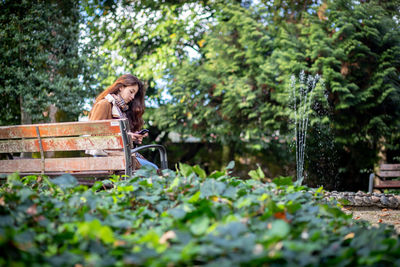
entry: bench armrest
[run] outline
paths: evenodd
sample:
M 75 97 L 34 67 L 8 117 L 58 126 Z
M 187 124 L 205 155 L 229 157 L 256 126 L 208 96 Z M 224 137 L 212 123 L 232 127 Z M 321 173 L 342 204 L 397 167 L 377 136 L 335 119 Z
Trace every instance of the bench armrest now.
M 373 173 L 371 173 L 369 177 L 369 183 L 368 192 L 371 193 L 373 192 L 373 188 L 374 178 L 375 174 Z
M 167 155 L 166 150 L 164 146 L 155 144 L 150 144 L 152 145 L 147 145 L 141 146 L 131 150 L 131 152 L 132 154 L 142 150 L 148 149 L 155 148 L 159 151 L 160 157 L 161 170 L 162 169 L 167 169 L 168 167 Z

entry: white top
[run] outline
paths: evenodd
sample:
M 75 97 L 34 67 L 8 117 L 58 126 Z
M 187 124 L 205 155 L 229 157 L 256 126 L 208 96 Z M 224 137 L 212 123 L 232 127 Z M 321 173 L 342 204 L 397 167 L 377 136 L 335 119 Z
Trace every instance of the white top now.
M 120 110 L 116 104 L 115 101 L 116 101 L 114 97 L 110 94 L 106 94 L 105 99 L 110 103 L 112 103 L 112 117 L 117 118 L 123 117 L 120 115 L 122 115 Z M 93 156 L 106 156 L 109 154 L 104 150 L 86 150 L 85 153 Z

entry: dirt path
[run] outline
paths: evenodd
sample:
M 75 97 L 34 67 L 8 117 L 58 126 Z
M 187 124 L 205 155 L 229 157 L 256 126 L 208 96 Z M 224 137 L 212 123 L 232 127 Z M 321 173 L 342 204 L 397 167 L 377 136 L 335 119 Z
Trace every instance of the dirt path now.
M 388 224 L 394 226 L 397 233 L 400 234 L 400 210 L 397 210 L 374 207 L 350 207 L 348 206 L 343 208 L 343 211 L 348 214 L 353 214 L 353 219 L 358 220 L 365 220 L 370 222 L 373 226 L 377 226 L 380 224 Z

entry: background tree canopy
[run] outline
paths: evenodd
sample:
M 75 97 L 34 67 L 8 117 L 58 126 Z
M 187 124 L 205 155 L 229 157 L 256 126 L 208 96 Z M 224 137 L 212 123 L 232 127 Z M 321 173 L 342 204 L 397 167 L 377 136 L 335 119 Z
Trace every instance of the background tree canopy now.
M 148 102 L 152 104 L 146 111 L 146 118 L 154 136 L 169 146 L 172 160 L 219 167 L 234 159 L 237 163 L 237 171 L 246 173 L 258 163 L 269 176 L 294 174 L 293 119 L 290 79 L 303 71 L 308 75 L 321 75 L 325 83 L 315 89 L 307 136 L 306 161 L 307 183 L 312 186 L 323 185 L 329 189 L 367 190 L 367 173 L 381 160 L 395 162 L 400 160 L 400 59 L 399 1 L 355 1 L 349 0 L 331 1 L 244 1 L 222 0 L 218 1 L 170 1 L 163 3 L 151 1 L 83 1 L 75 5 L 60 1 L 48 2 L 36 1 L 31 5 L 24 1 L 2 1 L 1 6 L 1 63 L 4 70 L 0 82 L 1 102 L 7 109 L 0 118 L 2 124 L 20 124 L 21 111 L 28 111 L 34 120 L 44 120 L 43 111 L 52 104 L 67 112 L 69 120 L 78 115 L 85 100 L 108 85 L 120 74 L 130 72 L 144 80 L 148 87 Z M 180 133 L 182 137 L 195 136 L 201 141 L 191 146 L 179 147 L 167 139 L 168 132 Z
M 0 119 L 1 125 L 27 123 L 51 120 L 56 121 L 56 113 L 63 116 L 60 120 L 74 120 L 81 113 L 85 98 L 94 96 L 93 86 L 98 62 L 93 64 L 94 47 L 89 44 L 85 44 L 82 38 L 80 24 L 83 20 L 81 13 L 81 8 L 75 1 L 19 1 L 0 1 L 0 22 L 1 26 L 0 33 L 0 61 L 2 66 L 0 76 L 0 88 L 2 112 Z

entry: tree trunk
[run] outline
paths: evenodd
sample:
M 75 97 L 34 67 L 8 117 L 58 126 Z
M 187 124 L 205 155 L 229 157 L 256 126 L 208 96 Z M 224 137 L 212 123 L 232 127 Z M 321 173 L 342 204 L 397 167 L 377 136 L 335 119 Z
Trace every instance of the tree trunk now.
M 49 115 L 50 121 L 51 123 L 55 123 L 57 122 L 56 115 L 57 111 L 58 113 L 58 108 L 53 104 L 52 103 L 49 107 Z
M 225 143 L 222 147 L 222 160 L 221 165 L 222 169 L 224 169 L 232 159 L 231 150 L 231 146 L 226 144 Z

